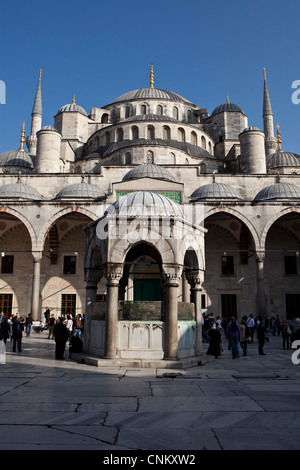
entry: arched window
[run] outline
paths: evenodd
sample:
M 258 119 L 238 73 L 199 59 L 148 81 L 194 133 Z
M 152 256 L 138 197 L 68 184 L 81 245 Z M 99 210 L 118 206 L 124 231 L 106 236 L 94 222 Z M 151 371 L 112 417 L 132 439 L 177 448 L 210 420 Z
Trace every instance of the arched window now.
M 153 152 L 149 150 L 147 153 L 146 163 L 154 163 L 154 156 Z
M 171 159 L 170 163 L 175 164 L 176 164 L 176 157 L 174 153 L 172 151 L 170 154 L 170 161 Z
M 131 163 L 131 153 L 129 152 L 128 151 L 125 155 L 125 165 L 130 165 Z
M 154 127 L 151 125 L 147 127 L 147 139 L 152 140 L 156 139 L 155 138 L 155 136 Z
M 202 174 L 206 174 L 207 168 L 205 164 L 203 163 L 201 163 L 200 166 L 200 173 Z
M 209 153 L 212 154 L 213 153 L 212 150 L 212 145 L 210 141 L 209 142 L 208 144 L 209 148 Z
M 117 131 L 117 141 L 119 142 L 123 140 L 123 129 L 121 128 L 120 127 Z
M 163 139 L 165 140 L 169 140 L 171 139 L 171 135 L 169 126 L 164 126 L 163 129 Z
M 201 146 L 205 151 L 206 149 L 206 140 L 204 136 L 202 136 L 201 139 Z
M 130 117 L 131 113 L 130 112 L 130 106 L 126 106 L 125 111 L 125 119 Z
M 107 131 L 105 134 L 104 139 L 104 144 L 106 145 L 110 143 L 110 132 Z
M 191 110 L 188 110 L 187 113 L 187 120 L 188 122 L 192 122 L 192 114 Z
M 178 140 L 181 142 L 185 142 L 185 132 L 183 128 L 179 128 L 178 131 Z
M 191 141 L 192 145 L 198 146 L 197 145 L 197 135 L 195 131 L 192 131 L 191 134 Z
M 173 118 L 177 120 L 178 120 L 179 115 L 178 110 L 178 108 L 177 107 L 173 107 Z
M 136 140 L 139 139 L 139 130 L 137 126 L 133 126 L 131 130 L 132 134 L 132 140 Z
M 108 123 L 108 114 L 106 113 L 102 115 L 101 119 L 101 123 Z
M 140 109 L 141 114 L 146 114 L 147 112 L 147 110 L 146 105 L 142 105 L 141 104 Z
M 162 105 L 158 105 L 157 108 L 157 115 L 163 115 L 163 106 Z

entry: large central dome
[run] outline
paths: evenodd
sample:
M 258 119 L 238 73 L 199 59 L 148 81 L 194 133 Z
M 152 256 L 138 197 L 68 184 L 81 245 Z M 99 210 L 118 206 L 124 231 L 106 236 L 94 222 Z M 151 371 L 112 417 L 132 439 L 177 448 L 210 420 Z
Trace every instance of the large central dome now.
M 154 88 L 145 88 L 132 91 L 125 93 L 116 99 L 111 103 L 114 103 L 132 100 L 141 99 L 161 99 L 179 101 L 192 104 L 190 101 L 179 95 L 175 93 L 166 90 Z

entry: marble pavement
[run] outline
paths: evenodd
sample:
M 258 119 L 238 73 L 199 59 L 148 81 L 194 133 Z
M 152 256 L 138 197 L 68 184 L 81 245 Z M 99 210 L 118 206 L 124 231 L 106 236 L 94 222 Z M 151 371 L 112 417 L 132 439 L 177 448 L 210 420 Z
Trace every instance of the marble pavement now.
M 228 450 L 300 450 L 300 366 L 291 361 L 293 350 L 282 350 L 281 337 L 271 337 L 265 348 L 266 356 L 258 356 L 257 342 L 248 346 L 248 356 L 233 360 L 230 351 L 225 348 L 223 356 L 199 366 L 183 369 L 172 369 L 116 367 L 97 367 L 69 360 L 67 349 L 64 361 L 55 361 L 54 356 L 54 340 L 47 340 L 47 334 L 37 334 L 33 332 L 30 337 L 23 339 L 23 352 L 12 353 L 12 343 L 7 343 L 5 364 L 0 364 L 0 450 L 101 450 L 110 451 L 155 450 L 159 451 Z

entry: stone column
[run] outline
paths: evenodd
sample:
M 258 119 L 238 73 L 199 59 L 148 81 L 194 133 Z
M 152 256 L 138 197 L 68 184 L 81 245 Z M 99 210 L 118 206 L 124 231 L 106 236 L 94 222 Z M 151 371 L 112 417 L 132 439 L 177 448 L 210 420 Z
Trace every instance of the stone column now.
M 102 274 L 100 270 L 91 268 L 86 271 L 86 292 L 85 309 L 84 324 L 83 347 L 83 352 L 88 353 L 89 351 L 91 335 L 91 326 L 92 308 L 93 304 L 96 300 L 97 289 L 97 285 L 101 278 Z
M 257 251 L 256 254 L 256 261 L 257 283 L 257 315 L 263 318 L 266 313 L 265 304 L 264 278 L 264 266 L 265 252 L 261 251 Z
M 190 291 L 190 286 L 186 277 L 186 275 L 185 270 L 182 275 L 182 302 L 190 303 L 191 294 Z
M 118 265 L 116 266 L 110 266 L 105 275 L 107 282 L 106 318 L 105 321 L 105 337 L 104 354 L 104 358 L 108 359 L 112 359 L 117 357 L 118 344 L 118 302 L 119 282 L 122 276 L 122 268 Z
M 177 274 L 165 272 L 163 274 L 164 280 L 166 297 L 165 320 L 165 335 L 164 358 L 168 360 L 178 360 L 178 293 L 178 289 L 180 276 L 177 275 Z
M 32 318 L 35 322 L 41 319 L 40 304 L 40 275 L 42 255 L 42 252 L 33 252 L 33 272 L 32 289 L 31 312 Z
M 191 289 L 192 293 L 191 297 L 195 307 L 195 312 L 196 332 L 195 355 L 202 355 L 202 318 L 201 297 L 201 293 L 202 289 L 201 286 L 202 278 L 199 273 L 194 273 L 189 275 L 189 282 L 191 285 Z

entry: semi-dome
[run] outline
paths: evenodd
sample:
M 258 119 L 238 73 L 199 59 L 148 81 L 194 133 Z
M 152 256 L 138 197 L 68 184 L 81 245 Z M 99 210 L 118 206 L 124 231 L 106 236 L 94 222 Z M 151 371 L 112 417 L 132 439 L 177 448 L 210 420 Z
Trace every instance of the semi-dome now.
M 140 191 L 138 192 L 130 193 L 122 197 L 116 201 L 107 209 L 106 214 L 111 215 L 118 215 L 131 217 L 132 216 L 148 216 L 183 217 L 183 213 L 179 205 L 164 195 L 148 191 Z
M 238 106 L 235 104 L 226 102 L 226 103 L 220 105 L 213 110 L 212 115 L 215 115 L 219 113 L 226 112 L 239 112 L 243 114 L 244 114 L 243 110 Z
M 300 165 L 300 155 L 294 153 L 281 151 L 279 151 L 274 153 L 267 156 L 267 167 L 270 169 L 282 167 L 299 167 Z
M 170 172 L 164 168 L 155 164 L 147 163 L 138 166 L 130 171 L 123 177 L 122 181 L 137 180 L 135 179 L 147 178 L 158 179 L 167 181 L 176 182 L 176 180 Z
M 297 198 L 295 199 L 300 199 L 300 189 L 298 186 L 288 183 L 276 183 L 274 184 L 262 189 L 256 196 L 254 199 L 255 202 L 273 200 L 278 199 L 282 199 L 287 200 Z
M 66 199 L 81 198 L 98 199 L 102 199 L 106 198 L 105 193 L 97 187 L 91 184 L 82 182 L 81 183 L 77 183 L 69 185 L 61 190 L 56 196 L 55 199 Z
M 1 186 L 0 187 L 0 199 L 4 199 L 2 198 L 9 199 L 7 198 L 12 199 L 10 198 L 16 199 L 39 200 L 43 199 L 43 198 L 38 192 L 38 191 L 31 187 L 25 184 L 21 183 L 17 182 L 19 183 L 13 183 Z
M 25 168 L 29 169 L 33 169 L 34 167 L 33 161 L 31 155 L 27 152 L 23 150 L 17 150 L 15 151 L 10 151 L 6 152 L 1 155 L 0 156 L 0 166 L 12 166 Z
M 206 199 L 240 199 L 240 197 L 236 191 L 233 188 L 226 184 L 214 182 L 213 183 L 207 184 L 198 188 L 198 189 L 193 192 L 190 198 L 193 200 Z
M 176 93 L 166 90 L 154 88 L 145 88 L 131 91 L 124 94 L 115 99 L 111 104 L 115 103 L 140 99 L 151 99 L 166 100 L 179 101 L 187 103 L 192 104 L 190 101 L 181 96 Z

